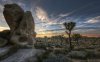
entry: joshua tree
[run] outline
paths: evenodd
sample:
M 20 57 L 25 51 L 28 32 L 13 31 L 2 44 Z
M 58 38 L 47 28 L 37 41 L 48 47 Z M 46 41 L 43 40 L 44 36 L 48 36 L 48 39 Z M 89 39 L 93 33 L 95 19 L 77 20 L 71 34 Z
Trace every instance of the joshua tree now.
M 81 37 L 81 35 L 79 34 L 73 34 L 72 37 L 74 40 L 75 41 L 77 42 L 77 45 L 79 45 L 79 40 Z
M 74 22 L 70 22 L 66 23 L 65 21 L 64 25 L 66 29 L 66 33 L 68 34 L 70 46 L 70 50 L 72 50 L 73 47 L 71 41 L 71 33 L 74 28 L 76 25 L 76 23 Z

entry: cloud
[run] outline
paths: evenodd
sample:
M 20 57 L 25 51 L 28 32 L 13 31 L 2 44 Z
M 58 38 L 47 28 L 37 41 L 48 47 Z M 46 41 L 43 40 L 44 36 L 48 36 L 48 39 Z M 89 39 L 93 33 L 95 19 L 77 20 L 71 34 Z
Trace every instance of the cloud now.
M 86 23 L 96 23 L 100 22 L 100 16 L 98 16 L 93 18 L 92 18 L 85 22 Z
M 38 24 L 40 25 L 35 27 L 38 28 L 36 30 L 38 33 L 41 32 L 48 30 L 51 30 L 64 28 L 63 24 L 66 20 L 67 22 L 72 20 L 72 18 L 70 17 L 66 17 L 68 16 L 72 13 L 61 14 L 56 17 L 52 15 L 53 16 L 49 18 L 49 17 L 46 11 L 44 10 L 40 7 L 36 7 L 35 12 L 35 13 L 37 17 L 38 20 L 39 18 L 40 22 L 42 21 L 43 22 L 47 22 L 45 23 Z M 67 18 L 62 18 L 65 17 Z M 53 32 L 52 31 L 52 33 L 53 33 Z
M 71 12 L 63 14 L 62 13 L 58 16 L 61 17 L 66 17 L 74 13 L 74 11 Z
M 37 19 L 38 19 L 43 22 L 48 23 L 46 24 L 50 25 L 54 23 L 56 19 L 50 18 L 49 17 L 46 11 L 39 7 L 36 7 L 35 12 Z
M 0 26 L 4 27 L 8 27 L 8 26 L 3 15 L 3 7 L 4 9 L 3 5 L 0 5 Z
M 4 9 L 3 5 L 0 5 L 0 26 L 4 27 L 8 27 L 8 26 L 3 15 L 3 7 Z
M 48 16 L 46 12 L 47 11 L 45 11 L 41 8 L 40 7 L 36 7 L 36 11 L 35 9 L 37 18 L 41 20 L 42 21 L 46 21 L 44 22 L 49 21 Z
M 47 31 L 47 30 L 56 28 L 58 27 L 54 27 L 51 25 L 58 25 L 62 23 L 58 23 L 56 22 L 60 19 L 58 17 L 58 19 L 53 17 L 51 18 L 50 19 L 46 11 L 39 7 L 36 7 L 35 12 L 37 19 L 38 20 L 41 22 L 45 22 L 46 23 L 41 23 L 37 25 L 36 26 L 36 30 L 38 34 L 37 36 L 50 36 L 54 35 L 54 32 L 50 31 Z
M 19 5 L 23 7 L 25 7 L 25 4 L 21 2 L 18 2 L 18 6 Z
M 2 13 L 0 13 L 0 26 L 4 27 L 8 27 L 8 26 L 6 22 Z
M 64 14 L 62 14 L 62 13 L 58 15 L 58 17 L 52 15 L 52 17 L 50 19 L 46 11 L 39 7 L 36 7 L 35 12 L 36 15 L 39 20 L 43 22 L 47 22 L 48 25 L 56 24 L 62 24 L 63 22 L 72 20 L 72 18 L 70 17 L 66 17 L 69 16 L 72 12 Z M 65 17 L 67 18 L 62 18 Z M 60 22 L 61 23 L 59 23 L 59 22 Z
M 4 7 L 2 6 L 4 5 L 0 5 L 0 12 L 2 12 Z
M 15 2 L 12 0 L 2 0 L 3 5 L 4 4 L 9 4 L 7 3 L 11 4 Z
M 45 22 L 45 23 L 40 23 L 39 26 L 36 26 L 38 28 L 37 31 L 46 31 L 47 29 L 52 29 L 52 27 L 51 27 L 52 25 L 56 25 L 61 23 L 57 23 L 56 21 L 58 20 L 56 18 L 49 18 L 47 12 L 41 8 L 39 7 L 36 7 L 36 9 L 35 9 L 35 14 L 36 14 L 37 19 L 39 19 L 40 22 Z M 58 19 L 59 20 L 59 19 Z
M 58 17 L 53 16 L 55 17 L 51 16 L 53 17 L 49 18 L 47 12 L 41 8 L 39 6 L 36 12 L 37 17 L 41 20 L 39 21 L 46 22 L 48 22 L 46 24 L 44 23 L 42 26 L 46 27 L 42 29 L 42 27 L 39 31 L 52 30 L 65 28 L 64 27 L 62 24 L 65 22 L 72 21 L 76 22 L 75 21 L 78 23 L 74 31 L 73 30 L 73 34 L 75 31 L 75 33 L 88 34 L 98 34 L 94 32 L 98 32 L 99 33 L 97 29 L 100 28 L 100 27 L 96 28 L 98 27 L 94 27 L 89 25 L 87 26 L 86 24 L 90 23 L 88 24 L 96 23 L 100 22 L 99 19 L 100 21 L 100 16 L 94 17 L 95 18 L 90 18 L 86 19 L 89 21 L 84 22 L 86 23 L 79 21 L 81 22 L 77 22 L 78 19 L 72 18 L 74 17 L 70 17 L 68 16 L 72 13 L 60 14 L 59 13 Z M 54 32 L 51 31 L 53 35 Z M 44 31 L 42 34 L 45 33 Z M 60 30 L 59 32 L 61 32 Z M 80 18 L 79 19 L 80 21 Z M 86 25 L 86 26 L 85 27 L 85 25 Z M 48 31 L 48 32 L 49 32 L 50 31 Z
M 72 11 L 68 13 L 68 12 L 64 14 L 64 13 L 59 14 L 55 16 L 54 17 L 55 14 L 51 16 L 50 17 L 50 13 L 49 15 L 46 10 L 45 10 L 41 7 L 39 7 L 39 6 L 35 8 L 35 13 L 38 20 L 38 21 L 43 22 L 47 22 L 45 23 L 39 24 L 38 28 L 36 25 L 37 31 L 45 31 L 47 30 L 60 29 L 65 27 L 62 25 L 65 21 L 66 22 L 70 21 L 77 22 L 77 24 L 76 29 L 78 29 L 74 32 L 83 33 L 83 34 L 88 33 L 86 34 L 91 33 L 89 34 L 97 32 L 97 29 L 99 29 L 93 26 L 95 25 L 91 25 L 89 24 L 98 23 L 100 19 L 100 16 L 94 17 L 95 18 L 90 18 L 86 19 L 88 16 L 85 18 L 84 15 L 78 16 L 80 17 L 74 16 L 72 15 L 76 13 L 79 11 L 82 11 L 80 10 L 87 8 L 85 7 L 89 7 L 87 5 L 85 6 L 83 6 L 83 7 Z M 89 4 L 90 7 L 91 4 L 93 3 Z M 40 33 L 42 32 L 38 32 Z M 84 17 L 81 17 L 82 16 Z M 42 27 L 44 28 L 41 28 Z

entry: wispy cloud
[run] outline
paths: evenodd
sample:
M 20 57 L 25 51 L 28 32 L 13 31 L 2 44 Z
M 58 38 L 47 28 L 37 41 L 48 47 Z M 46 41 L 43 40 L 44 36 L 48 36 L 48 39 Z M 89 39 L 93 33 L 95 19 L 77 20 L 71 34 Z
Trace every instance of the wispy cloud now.
M 72 13 L 60 14 L 59 13 L 58 17 L 56 17 L 52 15 L 52 17 L 50 19 L 46 11 L 44 10 L 40 7 L 36 7 L 35 12 L 35 13 L 37 17 L 40 21 L 41 22 L 47 22 L 42 24 L 43 25 L 40 24 L 41 27 L 40 26 L 40 30 L 37 31 L 44 31 L 50 29 L 55 29 L 64 28 L 63 23 L 66 22 L 72 21 L 72 18 L 70 17 L 66 17 L 68 16 Z M 44 28 L 41 28 L 42 26 Z M 64 17 L 66 18 L 63 18 Z M 38 28 L 38 27 L 37 26 L 37 28 Z
M 93 18 L 92 18 L 85 22 L 86 23 L 96 23 L 100 22 L 100 16 L 98 16 Z
M 17 2 L 18 4 L 19 5 L 24 8 L 26 7 L 25 3 L 21 2 Z
M 36 11 L 35 9 L 37 18 L 41 20 L 42 21 L 46 21 L 44 22 L 49 21 L 48 16 L 46 12 L 47 11 L 45 11 L 41 8 L 40 7 L 36 7 Z
M 14 0 L 2 0 L 2 3 L 5 4 L 10 4 L 14 3 Z
M 66 15 L 66 17 L 72 14 L 74 11 L 64 14 L 61 13 L 59 16 L 61 17 L 65 17 Z
M 48 23 L 49 23 L 49 19 L 46 11 L 39 7 L 36 7 L 35 12 L 36 18 L 35 19 L 40 22 L 40 24 L 36 24 L 36 30 L 38 33 L 42 31 L 44 31 L 48 28 L 46 26 L 45 28 L 47 22 Z M 45 22 L 46 22 L 46 23 L 42 23 Z
M 36 16 L 40 20 L 40 22 L 46 22 L 43 24 L 44 27 L 46 25 L 50 26 L 50 25 L 52 25 L 52 24 L 58 24 L 56 21 L 57 19 L 54 18 L 49 18 L 47 12 L 41 8 L 39 7 L 37 7 L 35 11 Z M 59 19 L 58 20 L 59 20 Z

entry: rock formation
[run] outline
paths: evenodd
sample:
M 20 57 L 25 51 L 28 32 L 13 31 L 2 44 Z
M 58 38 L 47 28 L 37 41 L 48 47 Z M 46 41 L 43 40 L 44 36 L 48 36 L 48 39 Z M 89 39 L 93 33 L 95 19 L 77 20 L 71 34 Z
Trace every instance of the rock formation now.
M 35 35 L 36 35 L 34 31 L 35 30 L 35 26 L 33 18 L 31 12 L 29 11 L 24 12 L 22 8 L 16 4 L 6 4 L 4 10 L 4 12 L 3 13 L 6 20 L 11 30 L 11 37 L 10 41 L 14 43 L 15 44 L 22 46 L 30 45 L 31 44 L 32 46 L 35 41 L 34 37 L 32 36 Z
M 12 31 L 16 29 L 14 28 L 17 28 L 19 23 L 20 23 L 21 20 L 23 16 L 24 12 L 22 8 L 16 4 L 6 4 L 4 7 L 4 11 L 3 12 L 5 19 L 9 26 L 11 30 Z
M 16 4 L 6 4 L 4 10 L 3 14 L 4 14 L 5 19 L 9 26 L 11 30 L 9 31 L 7 30 L 0 33 L 1 37 L 0 35 L 0 43 L 1 41 L 0 46 L 1 47 L 3 48 L 0 48 L 0 62 L 35 62 L 37 61 L 37 57 L 41 55 L 41 54 L 45 52 L 43 49 L 43 51 L 41 50 L 31 48 L 29 47 L 33 47 L 33 45 L 35 41 L 35 39 L 36 33 L 34 32 L 35 28 L 34 20 L 30 11 L 28 11 L 24 12 L 22 8 Z M 25 48 L 20 48 L 22 47 L 27 47 Z M 12 45 L 13 42 L 14 45 Z M 7 41 L 9 40 L 10 42 Z M 3 37 L 2 35 L 3 33 Z M 9 42 L 10 44 L 8 44 Z M 28 46 L 29 48 L 27 48 Z

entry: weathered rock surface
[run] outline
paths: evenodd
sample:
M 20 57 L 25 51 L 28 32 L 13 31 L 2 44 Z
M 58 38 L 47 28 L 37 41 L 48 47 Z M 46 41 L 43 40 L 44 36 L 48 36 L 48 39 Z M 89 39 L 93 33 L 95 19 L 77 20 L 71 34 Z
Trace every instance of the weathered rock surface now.
M 36 55 L 44 52 L 43 50 L 33 49 L 21 49 L 19 50 L 14 54 L 6 59 L 1 61 L 0 62 L 28 62 L 31 60 L 27 60 L 31 57 L 34 57 L 32 58 L 35 60 L 30 61 L 32 62 L 35 62 L 36 60 L 36 59 L 33 58 L 37 58 L 36 57 Z
M 8 57 L 17 51 L 16 47 L 14 46 L 8 46 L 0 48 L 0 60 L 2 60 Z
M 7 4 L 3 7 L 5 7 L 3 13 L 7 23 L 8 23 L 9 26 L 11 30 L 12 31 L 16 29 L 18 27 L 19 23 L 21 20 L 23 16 L 24 12 L 22 8 L 16 4 Z
M 6 54 L 8 58 L 5 59 L 4 57 L 4 60 L 0 58 L 2 61 L 0 61 L 1 62 L 28 62 L 32 59 L 29 58 L 35 58 L 35 59 L 31 61 L 33 62 L 37 59 L 35 55 L 42 53 L 42 50 L 32 49 L 34 48 L 24 49 L 19 49 L 19 47 L 26 47 L 24 48 L 29 47 L 33 47 L 34 41 L 35 43 L 35 38 L 36 34 L 34 30 L 35 30 L 35 27 L 34 20 L 30 11 L 28 11 L 24 12 L 22 8 L 16 4 L 7 4 L 4 6 L 4 10 L 3 12 L 5 19 L 9 26 L 11 30 L 9 36 L 10 34 L 9 41 L 11 42 L 15 45 L 12 45 L 16 47 L 10 48 L 11 51 L 10 52 L 8 48 L 8 50 L 0 50 L 1 51 L 0 53 L 5 53 L 2 55 L 5 55 Z M 8 52 L 13 55 L 10 56 L 8 57 Z M 16 53 L 15 52 L 12 54 L 11 50 L 12 51 L 13 49 L 13 52 L 15 49 Z M 5 43 L 4 44 L 5 46 Z
M 7 54 L 10 49 L 10 47 L 3 47 L 5 48 L 0 48 L 0 57 L 1 57 Z
M 11 36 L 10 41 L 15 44 L 22 46 L 25 46 L 28 45 L 26 46 L 33 45 L 35 41 L 35 39 L 34 39 L 36 35 L 37 34 L 33 31 L 35 30 L 35 26 L 33 18 L 31 12 L 29 11 L 24 12 L 22 8 L 16 4 L 6 4 L 4 9 L 4 13 L 3 11 L 6 20 L 11 30 L 11 35 L 10 33 Z M 34 38 L 33 36 L 34 35 Z
M 19 26 L 14 32 L 11 38 L 11 41 L 15 41 L 13 42 L 24 46 L 28 44 L 31 44 L 32 46 L 33 42 L 34 41 L 35 41 L 33 37 L 33 34 L 35 34 L 34 29 L 34 21 L 32 15 L 30 11 L 26 11 L 28 12 L 25 12 L 22 20 L 19 25 Z

